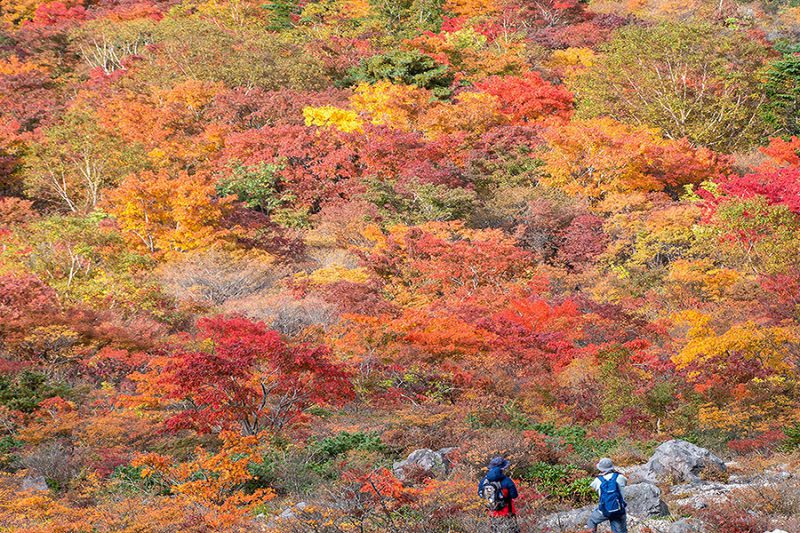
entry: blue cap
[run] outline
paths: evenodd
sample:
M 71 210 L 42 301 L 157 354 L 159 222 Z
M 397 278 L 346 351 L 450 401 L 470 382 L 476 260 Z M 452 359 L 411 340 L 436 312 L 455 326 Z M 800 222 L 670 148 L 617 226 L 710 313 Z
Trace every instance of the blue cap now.
M 502 457 L 499 456 L 492 459 L 489 463 L 488 468 L 496 468 L 507 469 L 510 464 L 510 462 Z

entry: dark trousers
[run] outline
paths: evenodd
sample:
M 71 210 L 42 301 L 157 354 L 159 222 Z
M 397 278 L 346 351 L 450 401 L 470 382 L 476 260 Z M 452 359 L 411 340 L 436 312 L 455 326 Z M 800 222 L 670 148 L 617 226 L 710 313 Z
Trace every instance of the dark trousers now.
M 589 519 L 586 527 L 593 531 L 597 532 L 597 526 L 605 521 L 609 521 L 611 529 L 613 533 L 627 533 L 627 517 L 624 513 L 621 517 L 611 519 L 604 516 L 599 509 L 595 509 Z

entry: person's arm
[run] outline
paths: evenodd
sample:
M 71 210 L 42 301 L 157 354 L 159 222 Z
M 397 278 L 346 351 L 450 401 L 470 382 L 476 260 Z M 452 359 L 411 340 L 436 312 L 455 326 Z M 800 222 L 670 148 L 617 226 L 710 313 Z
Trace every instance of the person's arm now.
M 598 496 L 600 493 L 600 481 L 596 476 L 590 485 L 590 487 L 593 489 L 598 493 Z
M 508 496 L 510 499 L 514 499 L 518 497 L 518 492 L 517 488 L 515 484 L 511 478 L 506 478 L 507 482 L 507 486 L 508 492 Z
M 619 474 L 617 478 L 617 483 L 620 489 L 624 488 L 627 484 L 627 479 L 624 475 L 620 474 Z
M 478 496 L 481 498 L 483 498 L 483 491 L 486 480 L 485 476 L 479 483 L 478 488 Z

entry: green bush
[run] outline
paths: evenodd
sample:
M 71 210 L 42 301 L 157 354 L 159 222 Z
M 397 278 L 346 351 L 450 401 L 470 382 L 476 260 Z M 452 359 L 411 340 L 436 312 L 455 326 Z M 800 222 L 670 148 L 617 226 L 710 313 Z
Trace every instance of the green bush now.
M 794 426 L 788 427 L 784 427 L 781 431 L 786 435 L 786 439 L 782 442 L 781 447 L 782 450 L 789 452 L 800 449 L 800 422 L 794 424 Z
M 350 70 L 342 83 L 346 85 L 354 85 L 362 82 L 373 83 L 383 80 L 387 80 L 393 83 L 411 85 L 430 90 L 436 97 L 445 98 L 449 96 L 451 92 L 450 86 L 455 78 L 446 65 L 439 64 L 431 57 L 419 51 L 392 50 L 386 53 L 373 56 L 362 61 L 360 65 Z
M 617 439 L 600 439 L 588 437 L 586 429 L 578 426 L 565 426 L 558 428 L 552 424 L 533 424 L 527 429 L 532 429 L 548 436 L 548 443 L 557 449 L 570 448 L 572 455 L 581 460 L 591 461 L 603 456 L 607 456 L 611 450 L 615 448 L 618 444 Z
M 522 472 L 523 478 L 532 483 L 539 492 L 549 497 L 564 501 L 579 503 L 590 501 L 594 497 L 594 492 L 590 486 L 592 478 L 586 476 L 586 472 L 572 465 L 556 465 L 538 462 Z
M 312 439 L 309 443 L 309 449 L 312 457 L 320 457 L 330 459 L 352 450 L 367 451 L 372 451 L 382 453 L 387 453 L 387 448 L 381 441 L 379 436 L 375 434 L 359 432 L 355 433 L 341 432 L 331 437 L 326 437 L 322 439 Z
M 170 488 L 168 483 L 164 480 L 162 475 L 158 473 L 144 477 L 142 475 L 142 467 L 136 467 L 129 465 L 119 465 L 112 473 L 110 477 L 114 488 L 114 492 L 127 494 L 136 493 L 144 493 L 166 495 L 170 493 Z
M 217 192 L 222 196 L 235 196 L 249 208 L 259 210 L 267 214 L 290 203 L 294 199 L 291 194 L 280 192 L 280 177 L 278 173 L 284 168 L 280 165 L 262 163 L 256 166 L 245 166 L 240 164 L 232 165 L 231 174 L 221 179 L 216 186 Z
M 11 470 L 15 469 L 14 465 L 18 459 L 16 452 L 22 445 L 23 443 L 17 440 L 12 436 L 8 435 L 0 438 L 0 469 L 7 470 Z
M 45 375 L 34 371 L 26 370 L 14 376 L 0 376 L 0 404 L 10 409 L 29 413 L 35 410 L 43 400 L 58 396 L 65 397 L 69 396 L 70 389 L 65 384 L 51 383 Z

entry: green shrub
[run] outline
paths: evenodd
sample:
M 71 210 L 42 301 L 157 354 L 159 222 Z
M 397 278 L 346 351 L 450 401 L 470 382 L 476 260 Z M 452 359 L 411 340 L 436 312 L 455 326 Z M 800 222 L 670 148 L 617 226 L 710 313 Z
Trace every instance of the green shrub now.
M 435 96 L 443 98 L 449 96 L 451 92 L 450 87 L 453 81 L 454 77 L 446 65 L 437 63 L 433 58 L 419 51 L 392 50 L 384 54 L 375 55 L 362 61 L 360 65 L 350 70 L 343 83 L 353 85 L 363 82 L 372 83 L 383 80 L 387 80 L 393 83 L 411 85 L 430 90 Z
M 114 470 L 110 476 L 114 492 L 130 494 L 131 493 L 148 493 L 153 494 L 166 495 L 170 493 L 170 487 L 161 474 L 155 473 L 146 477 L 142 477 L 142 467 L 136 467 L 129 465 L 120 465 Z
M 781 450 L 789 452 L 800 449 L 800 421 L 792 426 L 783 427 L 782 432 L 786 435 L 786 439 L 781 444 Z
M 595 493 L 590 486 L 593 478 L 587 477 L 585 471 L 571 465 L 556 465 L 539 462 L 526 469 L 523 473 L 523 478 L 532 483 L 539 492 L 549 497 L 564 501 L 579 503 L 590 501 Z
M 11 470 L 15 469 L 14 465 L 18 459 L 16 452 L 23 444 L 21 441 L 16 440 L 13 436 L 8 435 L 0 438 L 0 469 L 7 470 Z
M 599 457 L 607 456 L 611 450 L 615 448 L 618 444 L 617 439 L 600 439 L 588 437 L 586 429 L 578 426 L 565 426 L 558 428 L 551 424 L 533 424 L 529 429 L 535 430 L 548 436 L 548 443 L 557 449 L 563 449 L 569 447 L 572 455 L 581 460 L 592 461 Z
M 367 451 L 371 451 L 383 453 L 387 453 L 387 448 L 381 441 L 379 436 L 373 433 L 365 433 L 359 432 L 355 433 L 341 432 L 331 437 L 326 437 L 320 440 L 312 439 L 309 447 L 312 457 L 333 458 L 352 450 Z
M 232 166 L 230 175 L 220 179 L 216 187 L 218 194 L 225 196 L 235 196 L 249 208 L 259 210 L 267 214 L 290 203 L 294 198 L 290 193 L 280 192 L 281 186 L 279 172 L 284 168 L 280 165 L 262 163 L 255 166 L 246 166 L 238 164 Z
M 29 413 L 35 410 L 43 400 L 58 396 L 64 397 L 69 396 L 70 389 L 65 384 L 51 383 L 45 375 L 34 371 L 26 370 L 14 376 L 0 376 L 0 404 L 10 409 Z

